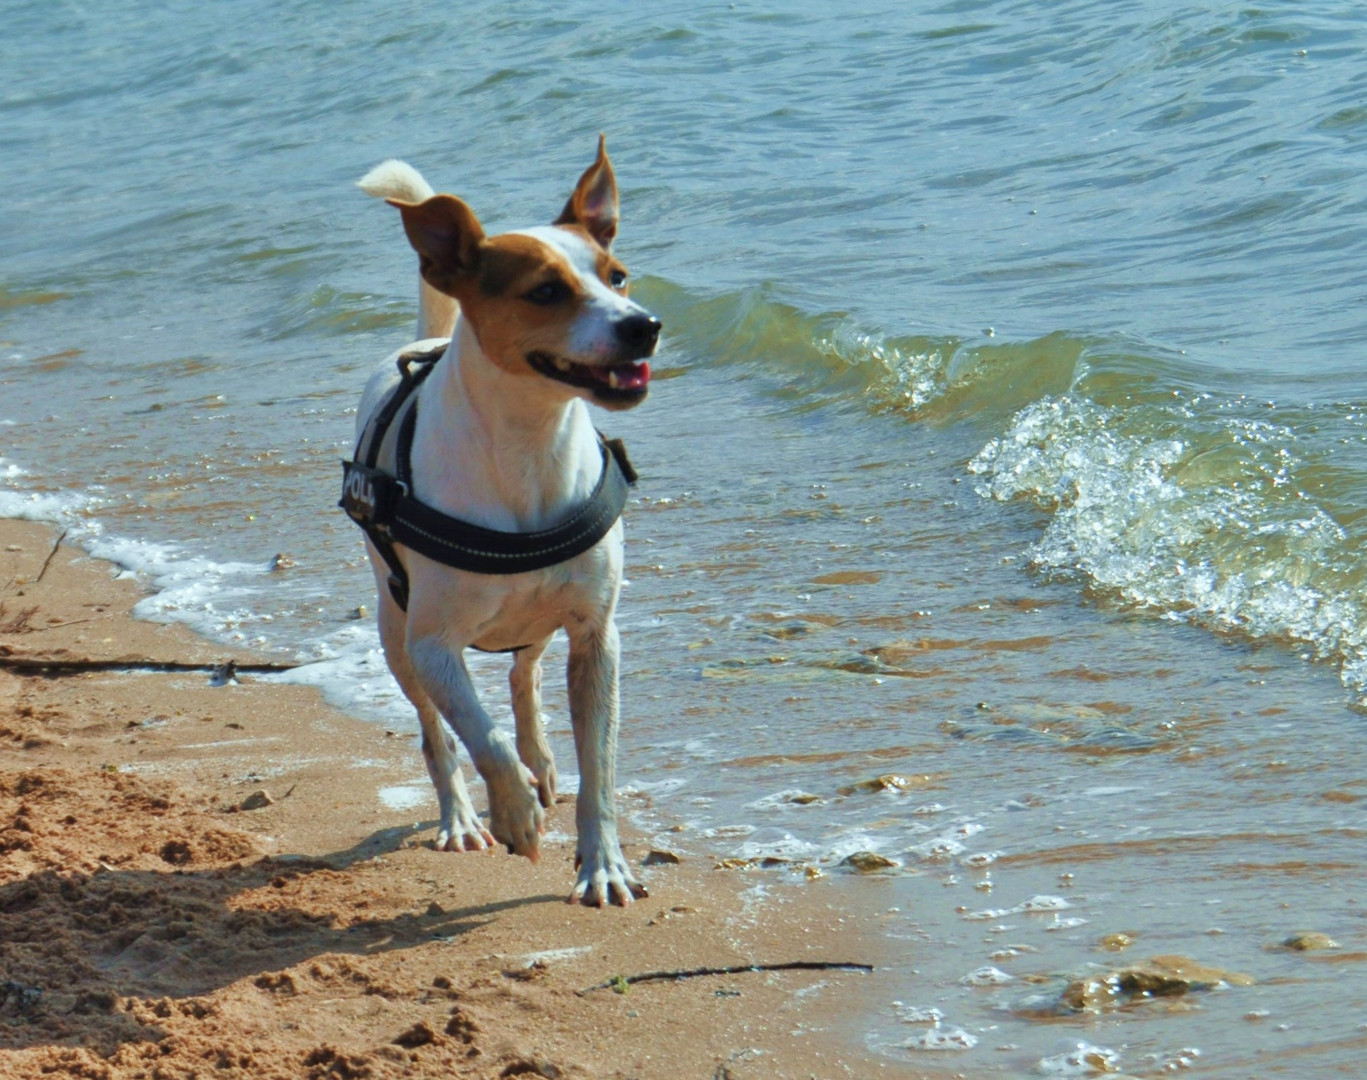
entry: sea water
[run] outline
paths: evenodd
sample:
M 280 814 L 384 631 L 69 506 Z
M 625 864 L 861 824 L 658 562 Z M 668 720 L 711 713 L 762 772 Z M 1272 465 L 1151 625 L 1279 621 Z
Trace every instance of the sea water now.
M 725 858 L 877 916 L 898 994 L 851 1032 L 900 1070 L 998 1075 L 1351 1076 L 1364 1051 L 1367 572 L 1367 21 L 1354 4 L 1186 5 L 1131 2 L 880 4 L 268 4 L 13 3 L 5 10 L 0 100 L 0 514 L 58 521 L 88 550 L 139 573 L 154 590 L 138 611 L 292 660 L 338 704 L 394 727 L 413 724 L 357 608 L 374 604 L 358 531 L 334 507 L 360 388 L 376 361 L 414 334 L 416 267 L 394 212 L 360 194 L 353 181 L 383 157 L 403 156 L 497 231 L 552 219 L 605 131 L 622 188 L 621 255 L 666 332 L 649 401 L 599 423 L 627 441 L 642 476 L 627 514 L 621 779 L 624 803 L 649 833 L 691 859 Z M 1178 954 L 1258 981 L 1092 1013 L 1059 1012 L 1058 987 L 1157 954 Z M 548 724 L 563 769 L 573 760 L 564 696 L 548 678 Z M 505 723 L 503 660 L 477 659 L 494 715 Z M 1312 955 L 1276 947 L 1305 928 L 1329 934 L 1341 947 Z M 842 861 L 862 851 L 893 864 L 866 875 Z M 1122 931 L 1135 943 L 1119 956 L 1100 945 Z

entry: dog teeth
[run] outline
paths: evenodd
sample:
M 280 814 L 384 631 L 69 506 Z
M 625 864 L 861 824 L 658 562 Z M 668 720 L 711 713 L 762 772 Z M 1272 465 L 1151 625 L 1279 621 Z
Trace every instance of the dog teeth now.
M 621 384 L 618 374 L 615 370 L 609 370 L 608 375 L 608 384 L 611 389 L 619 389 Z
M 566 358 L 557 356 L 553 358 L 553 364 L 560 372 L 569 372 L 572 365 Z

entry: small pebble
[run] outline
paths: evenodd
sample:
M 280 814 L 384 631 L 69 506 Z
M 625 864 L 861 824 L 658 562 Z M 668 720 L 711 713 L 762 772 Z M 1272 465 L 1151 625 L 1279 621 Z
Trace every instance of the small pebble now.
M 1310 932 L 1305 931 L 1292 934 L 1280 942 L 1280 947 L 1285 949 L 1302 952 L 1330 950 L 1340 948 L 1339 944 L 1327 935 L 1317 932 Z
M 899 864 L 893 860 L 879 854 L 868 851 L 859 851 L 848 856 L 842 860 L 841 865 L 850 867 L 861 873 L 872 873 L 884 870 L 896 868 Z
M 255 810 L 274 805 L 275 800 L 265 789 L 261 789 L 246 797 L 239 805 L 239 809 L 243 811 Z

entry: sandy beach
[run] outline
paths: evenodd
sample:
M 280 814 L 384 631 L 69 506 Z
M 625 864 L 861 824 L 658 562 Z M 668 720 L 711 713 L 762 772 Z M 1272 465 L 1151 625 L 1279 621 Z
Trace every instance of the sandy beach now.
M 931 1077 L 1324 1080 L 1362 1075 L 1367 1045 L 1367 434 L 1367 22 L 1351 4 L 713 4 L 68 4 L 5 5 L 0 335 L 0 1077 Z M 379 362 L 418 336 L 418 261 L 399 212 L 356 187 L 379 163 L 399 158 L 468 206 L 491 236 L 555 221 L 604 137 L 614 167 L 630 296 L 664 324 L 645 403 L 593 419 L 627 446 L 640 478 L 625 510 L 617 783 L 630 860 L 652 895 L 624 911 L 571 908 L 574 801 L 550 809 L 542 861 L 434 852 L 436 806 L 409 707 L 384 668 L 363 536 L 335 503 L 362 390 Z M 546 654 L 542 713 L 565 795 L 578 789 L 562 635 Z M 467 665 L 494 721 L 510 724 L 505 657 L 480 655 Z M 510 311 L 508 335 L 561 314 Z M 631 983 L 634 974 L 727 969 L 726 973 Z
M 0 1066 L 5 1078 L 337 1077 L 814 1077 L 894 1075 L 899 1067 L 845 1041 L 880 990 L 880 975 L 838 970 L 765 971 L 597 986 L 642 973 L 799 962 L 868 962 L 878 952 L 852 915 L 827 905 L 821 882 L 799 889 L 717 869 L 698 856 L 642 869 L 652 895 L 625 910 L 589 910 L 564 903 L 573 879 L 573 805 L 556 807 L 540 865 L 503 855 L 441 855 L 428 847 L 433 826 L 387 806 L 378 793 L 422 773 L 415 740 L 338 713 L 309 688 L 272 684 L 248 675 L 214 686 L 208 668 L 229 654 L 183 629 L 132 619 L 138 586 L 32 523 L 0 521 Z M 156 671 L 155 663 L 206 664 L 206 670 Z M 638 836 L 625 849 L 637 864 L 650 850 Z M 24 666 L 38 659 L 66 664 L 43 672 Z

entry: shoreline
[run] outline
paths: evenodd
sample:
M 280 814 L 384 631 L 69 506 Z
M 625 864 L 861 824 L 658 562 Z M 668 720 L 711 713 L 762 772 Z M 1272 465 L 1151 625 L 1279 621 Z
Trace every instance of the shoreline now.
M 0 918 L 0 1077 L 185 1077 L 204 1069 L 225 1077 L 555 1076 L 562 1077 L 777 1077 L 911 1075 L 863 1045 L 860 1018 L 889 999 L 886 974 L 830 970 L 737 973 L 584 991 L 617 976 L 761 964 L 870 962 L 879 956 L 875 932 L 820 883 L 802 888 L 747 874 L 717 872 L 706 856 L 642 869 L 652 895 L 623 910 L 574 908 L 564 902 L 573 881 L 573 805 L 555 807 L 539 865 L 502 855 L 441 855 L 427 848 L 433 826 L 381 797 L 383 790 L 426 781 L 416 740 L 328 707 L 316 688 L 251 680 L 214 686 L 203 672 L 66 671 L 53 675 L 0 669 Z M 102 563 L 55 541 L 55 529 L 31 522 L 0 519 L 0 658 L 178 661 L 205 665 L 253 656 L 200 639 L 185 627 L 136 621 L 130 611 L 143 592 Z M 623 849 L 640 866 L 650 846 L 628 829 Z

